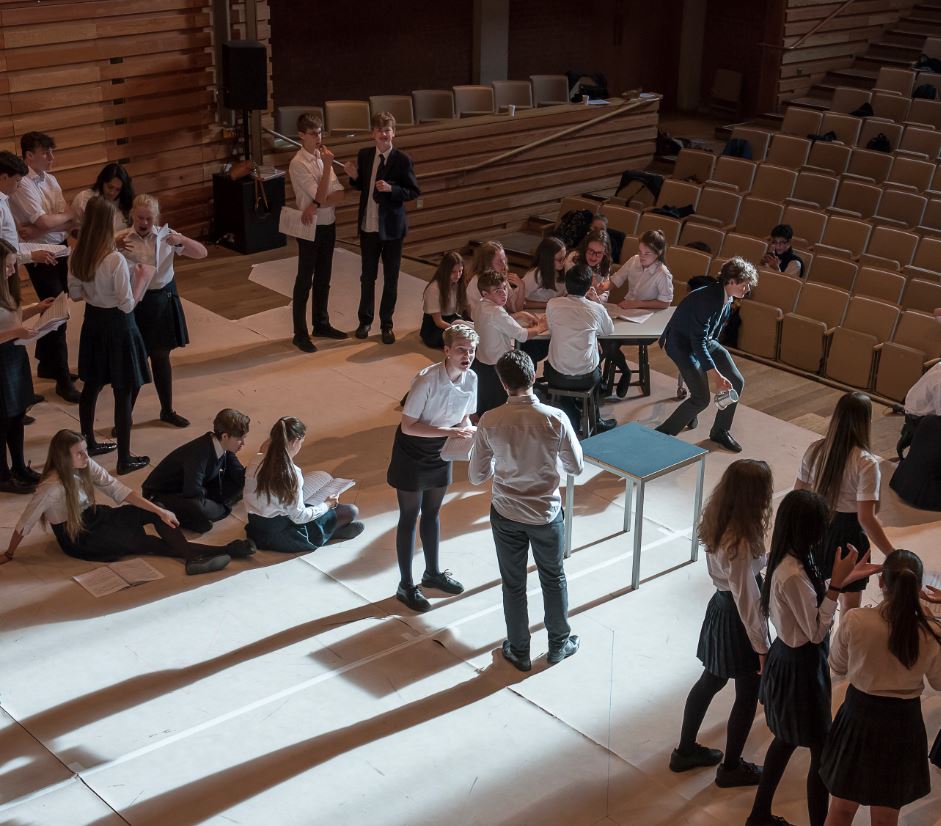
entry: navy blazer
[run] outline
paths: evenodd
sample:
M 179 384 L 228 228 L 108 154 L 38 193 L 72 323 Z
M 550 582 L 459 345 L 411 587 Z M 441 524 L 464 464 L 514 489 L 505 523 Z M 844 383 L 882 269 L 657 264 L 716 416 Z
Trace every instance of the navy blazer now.
M 226 480 L 238 486 L 239 478 L 244 486 L 245 469 L 233 452 L 225 452 L 222 458 L 217 456 L 212 433 L 207 433 L 174 449 L 153 468 L 142 487 L 147 496 L 161 493 L 174 494 L 193 499 L 217 498 L 222 488 L 221 470 L 225 459 Z
M 724 286 L 718 282 L 695 290 L 685 297 L 675 310 L 660 339 L 660 344 L 675 362 L 688 361 L 696 368 L 702 370 L 717 369 L 710 353 L 710 345 L 716 338 L 729 317 L 731 304 L 728 300 Z
M 407 232 L 407 223 L 405 203 L 418 197 L 420 193 L 410 157 L 392 146 L 381 178 L 391 185 L 391 191 L 386 193 L 377 193 L 379 237 L 384 241 L 404 238 Z M 357 178 L 349 180 L 350 186 L 360 192 L 357 227 L 361 233 L 367 204 L 374 192 L 367 191 L 371 179 L 372 169 L 377 150 L 375 146 L 359 150 L 357 158 Z

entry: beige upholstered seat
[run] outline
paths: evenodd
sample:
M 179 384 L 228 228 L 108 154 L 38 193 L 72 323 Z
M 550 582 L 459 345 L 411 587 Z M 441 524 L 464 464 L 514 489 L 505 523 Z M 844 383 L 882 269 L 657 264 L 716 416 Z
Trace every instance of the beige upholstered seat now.
M 326 129 L 332 133 L 342 133 L 346 134 L 367 133 L 371 131 L 369 103 L 365 101 L 351 100 L 334 100 L 325 102 Z
M 887 342 L 881 346 L 875 384 L 876 393 L 902 402 L 911 386 L 923 375 L 925 370 L 937 363 L 941 355 L 941 326 L 930 313 L 924 313 L 913 310 L 906 310 L 902 314 L 891 342 Z
M 646 213 L 641 216 L 637 230 L 638 236 L 642 236 L 646 232 L 653 229 L 660 230 L 664 234 L 667 244 L 671 245 L 677 243 L 682 225 L 680 221 L 669 217 L 652 213 Z
M 783 319 L 780 348 L 780 360 L 787 364 L 817 374 L 822 368 L 830 335 L 844 318 L 849 299 L 848 292 L 813 283 L 804 283 L 794 312 L 785 314 Z
M 899 93 L 902 97 L 911 98 L 916 75 L 914 71 L 882 66 L 879 71 L 875 84 L 875 89 Z
M 526 109 L 533 108 L 533 100 L 532 87 L 530 81 L 508 80 L 492 80 L 495 110 L 500 111 L 511 104 L 518 109 Z
M 680 244 L 685 245 L 695 242 L 703 243 L 707 245 L 714 256 L 720 250 L 725 236 L 725 232 L 715 227 L 704 224 L 691 221 L 688 220 L 683 226 L 680 238 Z
M 615 205 L 610 205 L 606 204 L 603 208 L 603 214 L 607 217 L 609 229 L 618 231 L 622 233 L 626 236 L 631 236 L 636 234 L 637 226 L 640 219 L 640 213 L 636 210 Z
M 712 257 L 705 252 L 681 246 L 672 246 L 667 249 L 665 256 L 665 263 L 675 279 L 684 283 L 693 277 L 702 275 L 708 272 Z
M 551 75 L 542 74 L 530 76 L 533 99 L 536 106 L 544 106 L 564 104 L 569 102 L 569 94 L 568 79 L 566 75 Z
M 700 188 L 694 184 L 669 178 L 664 180 L 654 206 L 646 209 L 661 208 L 668 206 L 676 207 L 691 206 L 696 210 L 699 202 Z
M 929 236 L 924 236 L 920 240 L 911 264 L 903 267 L 902 273 L 908 278 L 917 278 L 929 281 L 937 281 L 941 272 L 941 238 Z
M 888 176 L 892 168 L 893 158 L 891 154 L 856 147 L 852 152 L 845 176 L 860 179 L 870 183 L 882 184 Z
M 860 265 L 872 265 L 889 269 L 900 270 L 911 263 L 920 237 L 912 233 L 885 226 L 876 226 L 872 232 L 865 253 L 859 256 Z
M 698 183 L 702 183 L 712 177 L 716 158 L 714 154 L 704 151 L 684 148 L 679 152 L 672 177 L 677 180 Z
M 873 108 L 874 116 L 901 123 L 910 118 L 910 108 L 913 103 L 909 97 L 884 91 L 873 90 L 870 102 Z
M 454 93 L 455 109 L 459 117 L 472 116 L 494 113 L 494 92 L 492 87 L 488 85 L 457 85 L 452 87 Z
M 453 91 L 447 90 L 435 90 L 426 89 L 422 90 L 413 90 L 411 94 L 413 100 L 415 117 L 418 123 L 432 122 L 451 119 L 455 116 Z
M 370 113 L 374 115 L 379 112 L 390 112 L 396 120 L 396 127 L 414 125 L 416 122 L 412 96 L 404 95 L 384 95 L 382 96 L 370 96 L 369 101 Z
M 740 309 L 741 325 L 738 341 L 739 348 L 748 353 L 770 359 L 777 358 L 781 323 L 785 314 L 794 310 L 802 285 L 801 279 L 762 269 L 759 274 L 758 283 L 749 297 L 742 302 Z
M 817 111 L 794 106 L 789 106 L 785 112 L 780 132 L 784 134 L 805 138 L 809 134 L 819 134 L 823 114 Z
M 794 234 L 793 245 L 802 247 L 814 245 L 819 242 L 823 235 L 827 221 L 826 213 L 816 210 L 787 205 L 784 212 L 783 223 L 791 226 Z
M 727 259 L 739 256 L 757 266 L 767 250 L 767 245 L 765 241 L 736 233 L 728 232 L 725 237 L 719 254 L 720 258 Z
M 817 254 L 813 271 L 808 280 L 851 292 L 857 275 L 858 267 L 851 259 Z
M 920 225 L 927 203 L 927 198 L 914 192 L 892 189 L 886 189 L 883 193 L 877 211 L 871 218 L 872 223 L 887 225 L 902 229 L 908 229 Z
M 276 111 L 275 126 L 275 130 L 286 137 L 296 140 L 298 132 L 297 123 L 298 119 L 301 115 L 309 113 L 318 116 L 323 123 L 324 115 L 323 108 L 319 106 L 279 106 Z
M 811 142 L 803 136 L 785 134 L 780 132 L 773 136 L 766 161 L 773 164 L 796 170 L 801 168 L 806 164 L 811 148 Z
M 847 169 L 853 148 L 848 145 L 834 142 L 818 141 L 813 144 L 804 170 L 829 175 L 842 175 Z
M 835 112 L 848 114 L 856 110 L 866 103 L 870 103 L 871 91 L 852 87 L 836 87 L 831 103 L 830 109 Z
M 860 133 L 862 122 L 860 118 L 846 114 L 831 111 L 823 114 L 820 129 L 821 134 L 834 132 L 838 141 L 850 147 L 855 146 Z
M 833 331 L 828 349 L 824 374 L 830 378 L 854 387 L 868 389 L 872 383 L 878 345 L 890 340 L 898 321 L 900 313 L 898 306 L 869 298 L 854 296 L 850 301 L 843 323 Z
M 833 206 L 827 209 L 828 213 L 861 219 L 868 219 L 877 211 L 883 192 L 882 187 L 853 178 L 843 178 L 840 182 L 836 198 Z
M 717 159 L 712 178 L 706 183 L 715 186 L 724 186 L 732 189 L 742 194 L 746 194 L 750 191 L 754 180 L 756 169 L 756 163 L 744 159 L 727 156 L 722 156 Z
M 728 189 L 709 186 L 704 186 L 699 197 L 696 213 L 688 217 L 687 221 L 699 223 L 706 223 L 720 228 L 724 231 L 728 231 L 734 226 L 739 214 L 742 199 L 740 195 Z
M 744 140 L 748 142 L 750 147 L 752 160 L 762 162 L 766 156 L 772 135 L 772 133 L 766 130 L 742 126 L 737 126 L 733 128 L 730 140 Z
M 899 304 L 906 282 L 905 277 L 897 272 L 867 266 L 859 268 L 853 291 L 855 294 L 885 301 L 895 305 Z
M 839 180 L 833 176 L 801 171 L 798 175 L 794 190 L 793 195 L 785 200 L 788 203 L 820 210 L 833 205 Z
M 771 229 L 782 222 L 783 206 L 777 202 L 756 197 L 752 195 L 743 199 L 734 230 L 738 233 L 755 237 L 765 237 L 769 234 Z
M 931 313 L 937 308 L 941 307 L 941 284 L 920 279 L 912 279 L 907 282 L 900 304 L 903 308 L 927 313 Z
M 821 242 L 815 246 L 815 252 L 839 256 L 857 258 L 866 248 L 872 229 L 871 225 L 863 221 L 833 214 L 829 219 Z
M 759 165 L 751 190 L 751 195 L 773 201 L 782 202 L 793 194 L 797 178 L 797 171 L 768 163 Z

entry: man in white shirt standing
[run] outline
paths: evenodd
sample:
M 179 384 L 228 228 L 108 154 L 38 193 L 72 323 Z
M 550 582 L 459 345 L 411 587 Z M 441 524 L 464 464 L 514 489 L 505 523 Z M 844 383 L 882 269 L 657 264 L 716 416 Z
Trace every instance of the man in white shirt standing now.
M 502 645 L 503 656 L 520 671 L 531 671 L 529 619 L 527 605 L 527 554 L 531 545 L 542 589 L 549 646 L 547 660 L 554 665 L 579 650 L 579 637 L 570 633 L 566 577 L 563 569 L 564 527 L 559 488 L 561 467 L 566 474 L 578 475 L 584 467 L 581 447 L 565 413 L 542 403 L 531 393 L 536 371 L 529 355 L 513 349 L 500 357 L 496 369 L 509 397 L 507 403 L 482 415 L 471 448 L 468 475 L 474 485 L 493 478 L 490 520 L 502 579 L 507 638 Z
M 57 180 L 49 170 L 53 167 L 55 142 L 50 136 L 40 132 L 28 132 L 21 137 L 21 154 L 29 169 L 9 201 L 20 235 L 24 240 L 47 244 L 64 245 L 74 221 L 73 212 L 66 202 Z M 66 332 L 67 324 L 63 325 L 56 330 L 46 334 L 36 342 L 37 376 L 56 380 L 56 393 L 66 401 L 77 403 L 80 397 L 69 371 Z M 40 300 L 58 295 L 67 290 L 68 258 L 56 258 L 54 264 L 30 263 L 26 265 L 31 282 Z
M 293 344 L 304 352 L 315 352 L 317 348 L 310 339 L 305 319 L 308 294 L 312 294 L 311 318 L 314 336 L 345 340 L 348 335 L 332 326 L 329 321 L 328 302 L 336 234 L 335 227 L 335 207 L 344 200 L 345 191 L 332 168 L 334 154 L 322 144 L 323 123 L 320 117 L 311 113 L 304 113 L 298 119 L 298 135 L 302 145 L 290 163 L 289 172 L 298 210 L 302 211 L 301 222 L 306 226 L 316 223 L 316 232 L 313 242 L 298 237 L 298 269 L 294 285 L 292 305 L 293 317 Z
M 34 262 L 50 265 L 55 264 L 55 256 L 47 250 L 39 250 L 28 252 L 20 251 L 21 243 L 10 205 L 10 197 L 17 189 L 21 178 L 28 174 L 28 168 L 22 159 L 9 151 L 0 151 L 0 237 L 18 250 L 17 263 L 22 264 Z

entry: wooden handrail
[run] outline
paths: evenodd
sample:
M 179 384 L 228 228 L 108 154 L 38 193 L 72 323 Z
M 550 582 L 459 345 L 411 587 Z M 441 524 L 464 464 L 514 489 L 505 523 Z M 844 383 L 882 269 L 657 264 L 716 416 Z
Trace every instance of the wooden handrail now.
M 605 112 L 600 116 L 570 126 L 554 134 L 501 153 L 490 158 L 470 165 L 421 174 L 415 177 L 424 180 L 445 176 L 455 175 L 477 171 L 488 167 L 562 138 L 586 128 L 596 125 L 617 116 L 640 108 L 660 98 L 658 95 L 656 98 L 637 98 L 624 103 L 615 105 L 613 109 Z
M 789 51 L 797 48 L 806 39 L 817 32 L 821 28 L 839 15 L 857 0 L 845 0 L 839 7 L 832 12 L 827 17 L 820 21 L 791 45 L 782 45 L 781 48 L 785 51 Z

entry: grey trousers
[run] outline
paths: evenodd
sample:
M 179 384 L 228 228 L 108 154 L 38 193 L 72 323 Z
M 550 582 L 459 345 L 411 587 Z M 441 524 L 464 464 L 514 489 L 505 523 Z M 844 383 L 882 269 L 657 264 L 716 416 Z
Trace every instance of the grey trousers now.
M 676 435 L 682 431 L 693 418 L 697 416 L 710 405 L 711 395 L 707 372 L 694 366 L 687 357 L 676 357 L 668 351 L 668 355 L 674 360 L 684 381 L 689 389 L 690 394 L 656 430 L 671 435 Z M 744 379 L 726 349 L 713 340 L 709 345 L 709 350 L 718 371 L 730 381 L 740 397 L 744 387 Z M 730 432 L 737 404 L 731 404 L 723 410 L 717 411 L 712 432 Z

